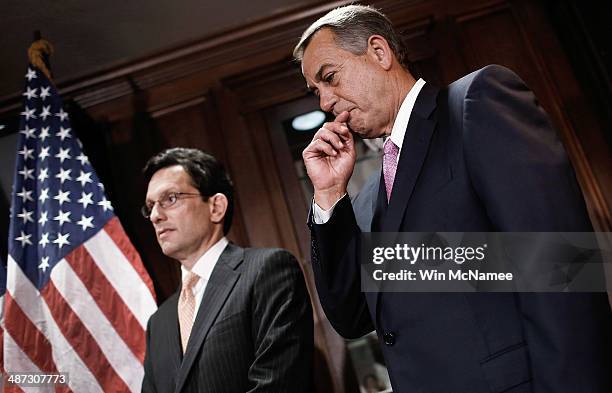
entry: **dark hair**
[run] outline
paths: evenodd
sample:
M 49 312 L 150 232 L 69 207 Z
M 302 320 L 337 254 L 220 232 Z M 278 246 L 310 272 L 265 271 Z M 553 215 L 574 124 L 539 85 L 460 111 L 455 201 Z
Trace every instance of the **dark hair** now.
M 225 195 L 228 201 L 228 205 L 224 218 L 223 227 L 223 231 L 226 236 L 229 231 L 231 226 L 233 215 L 233 187 L 231 179 L 220 162 L 213 156 L 197 149 L 177 147 L 165 150 L 154 156 L 148 161 L 143 170 L 145 179 L 148 183 L 156 172 L 161 169 L 172 166 L 179 165 L 187 172 L 191 179 L 193 186 L 198 189 L 204 200 L 217 193 L 221 193 Z
M 395 30 L 392 24 L 384 14 L 375 8 L 368 6 L 354 4 L 336 8 L 317 20 L 305 30 L 293 52 L 294 59 L 301 62 L 304 52 L 315 34 L 321 29 L 329 29 L 334 35 L 335 42 L 339 47 L 356 55 L 361 55 L 366 52 L 369 38 L 373 35 L 379 35 L 385 38 L 398 61 L 402 66 L 407 67 L 406 52 L 403 42 L 400 36 Z

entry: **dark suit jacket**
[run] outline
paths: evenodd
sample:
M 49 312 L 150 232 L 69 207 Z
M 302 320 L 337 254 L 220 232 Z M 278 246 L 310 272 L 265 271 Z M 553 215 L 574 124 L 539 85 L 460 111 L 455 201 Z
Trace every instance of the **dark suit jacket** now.
M 592 231 L 581 193 L 563 147 L 547 116 L 532 93 L 514 73 L 502 66 L 486 66 L 439 91 L 427 83 L 419 94 L 406 131 L 391 198 L 388 207 L 380 174 L 370 180 L 352 204 L 346 196 L 337 204 L 329 222 L 318 226 L 309 219 L 313 241 L 313 265 L 318 293 L 325 313 L 336 330 L 345 337 L 358 337 L 376 328 L 395 391 L 403 393 L 501 393 L 538 392 L 596 393 L 612 392 L 610 385 L 609 340 L 610 312 L 605 294 L 526 293 L 363 293 L 360 289 L 358 238 L 362 231 L 409 232 L 462 231 Z
M 311 305 L 301 270 L 295 258 L 287 251 L 276 249 L 244 249 L 230 244 L 226 247 L 213 270 L 198 311 L 184 358 L 181 349 L 177 310 L 179 291 L 169 298 L 150 319 L 147 328 L 147 350 L 145 360 L 145 374 L 142 391 L 163 393 L 178 392 L 234 393 L 257 392 L 310 392 L 312 383 L 313 325 Z

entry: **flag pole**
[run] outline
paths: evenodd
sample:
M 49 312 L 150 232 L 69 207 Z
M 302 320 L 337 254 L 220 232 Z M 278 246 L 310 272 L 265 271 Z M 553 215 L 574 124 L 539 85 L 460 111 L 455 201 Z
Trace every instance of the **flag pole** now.
M 42 71 L 52 84 L 53 83 L 50 62 L 50 57 L 53 53 L 54 49 L 50 42 L 42 38 L 40 30 L 36 30 L 34 33 L 34 41 L 28 50 L 28 56 L 30 63 Z

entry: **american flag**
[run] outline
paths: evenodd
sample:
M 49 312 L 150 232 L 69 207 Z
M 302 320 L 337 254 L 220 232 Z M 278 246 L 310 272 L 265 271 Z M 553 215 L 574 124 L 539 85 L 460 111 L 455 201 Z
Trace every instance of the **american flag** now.
M 5 291 L 0 281 L 0 294 L 4 293 L 3 337 L 4 345 L 4 368 L 6 372 L 68 372 L 70 390 L 76 392 L 135 392 L 141 389 L 147 320 L 156 308 L 153 286 L 140 258 L 124 232 L 97 176 L 74 133 L 57 91 L 41 71 L 30 64 L 27 74 L 20 124 L 18 148 L 12 198 Z

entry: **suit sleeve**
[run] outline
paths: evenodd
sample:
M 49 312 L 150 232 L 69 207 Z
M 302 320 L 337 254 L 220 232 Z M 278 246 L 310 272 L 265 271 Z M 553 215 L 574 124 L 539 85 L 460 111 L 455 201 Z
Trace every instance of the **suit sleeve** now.
M 464 103 L 463 121 L 465 158 L 472 183 L 497 231 L 592 231 L 582 195 L 565 151 L 546 113 L 539 105 L 536 98 L 519 77 L 507 69 L 499 66 L 489 66 L 482 70 L 469 87 Z M 609 385 L 610 349 L 609 333 L 610 313 L 605 294 L 581 293 L 520 293 L 518 297 L 532 367 L 534 392 L 597 392 L 612 391 Z
M 154 383 L 152 379 L 152 369 L 150 347 L 150 340 L 151 322 L 152 316 L 147 323 L 146 338 L 146 352 L 144 362 L 144 375 L 141 392 L 144 393 L 156 393 L 157 391 Z
M 346 194 L 337 204 L 329 221 L 324 224 L 316 224 L 312 222 L 312 212 L 308 224 L 311 229 L 312 249 L 312 263 L 317 291 L 324 311 L 331 324 L 340 335 L 346 338 L 358 338 L 374 330 L 364 294 L 361 290 L 360 261 L 359 256 L 361 231 L 357 225 L 354 212 L 349 198 Z
M 252 308 L 252 332 L 255 351 L 255 358 L 248 372 L 248 377 L 254 386 L 248 393 L 279 392 L 289 392 L 304 393 L 312 391 L 312 375 L 314 340 L 312 310 L 310 300 L 302 272 L 296 259 L 289 252 L 282 250 L 271 251 L 267 254 L 258 256 L 265 259 L 256 278 Z

